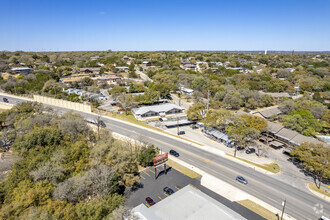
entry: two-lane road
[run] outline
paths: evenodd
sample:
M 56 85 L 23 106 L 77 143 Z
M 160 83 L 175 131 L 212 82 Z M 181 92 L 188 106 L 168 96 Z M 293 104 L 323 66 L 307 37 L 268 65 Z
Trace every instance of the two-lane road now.
M 109 129 L 117 133 L 133 138 L 151 143 L 165 151 L 167 151 L 172 148 L 180 152 L 180 159 L 238 188 L 258 198 L 280 210 L 282 209 L 282 202 L 285 198 L 287 201 L 285 212 L 297 219 L 318 219 L 321 215 L 330 216 L 330 204 L 320 198 L 292 186 L 286 183 L 276 179 L 276 175 L 266 175 L 228 159 L 213 154 L 198 148 L 194 147 L 186 142 L 178 140 L 169 135 L 163 135 L 146 129 L 108 118 L 102 118 Z M 241 175 L 250 181 L 248 185 L 239 184 L 235 179 L 237 175 Z M 90 113 L 76 112 L 88 118 L 96 118 L 95 114 Z M 10 102 L 20 102 L 25 100 L 18 98 L 7 97 Z M 61 112 L 72 111 L 72 110 L 59 107 L 54 108 Z M 0 96 L 1 101 L 4 96 Z

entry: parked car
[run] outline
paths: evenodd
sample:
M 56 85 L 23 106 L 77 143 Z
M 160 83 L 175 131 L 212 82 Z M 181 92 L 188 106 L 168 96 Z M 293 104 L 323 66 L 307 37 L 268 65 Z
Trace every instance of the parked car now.
M 245 178 L 241 176 L 237 176 L 236 179 L 238 181 L 246 185 L 247 183 L 248 185 L 248 182 Z
M 185 133 L 185 131 L 180 131 L 179 130 L 178 135 L 184 135 Z
M 244 147 L 237 146 L 236 150 L 237 149 L 239 151 L 244 149 Z
M 153 201 L 154 200 L 149 197 L 148 197 L 145 199 L 147 203 L 151 206 L 155 204 L 155 202 Z
M 172 149 L 172 151 L 171 149 L 169 153 L 174 156 L 177 157 L 181 156 L 180 155 L 179 153 Z
M 255 153 L 257 151 L 253 148 L 249 148 L 245 151 L 246 153 L 247 154 Z
M 191 128 L 194 129 L 198 129 L 198 126 L 197 126 L 193 124 L 192 126 L 191 124 Z
M 174 192 L 171 188 L 167 187 L 166 187 L 162 190 L 169 195 L 173 194 Z
M 9 103 L 8 99 L 7 98 L 3 98 L 3 102 Z

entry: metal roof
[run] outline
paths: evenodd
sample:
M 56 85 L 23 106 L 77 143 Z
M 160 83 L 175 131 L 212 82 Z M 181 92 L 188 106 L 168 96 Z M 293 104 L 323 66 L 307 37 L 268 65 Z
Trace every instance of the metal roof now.
M 136 115 L 140 115 L 144 114 L 148 112 L 157 112 L 155 113 L 167 112 L 173 109 L 178 109 L 183 110 L 185 109 L 177 105 L 173 104 L 164 104 L 162 105 L 145 106 L 138 108 L 136 108 L 132 109 L 132 112 Z
M 241 220 L 246 219 L 239 214 L 211 197 L 189 185 L 169 196 L 152 206 L 148 208 L 143 204 L 136 207 L 132 210 L 137 217 L 142 220 L 148 219 L 157 220 L 168 220 L 172 219 L 189 220 L 205 219 L 210 220 Z

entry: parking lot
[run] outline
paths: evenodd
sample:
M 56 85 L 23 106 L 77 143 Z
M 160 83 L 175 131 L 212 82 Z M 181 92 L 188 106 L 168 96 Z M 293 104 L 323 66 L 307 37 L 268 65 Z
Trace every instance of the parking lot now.
M 196 187 L 200 186 L 200 181 L 197 179 L 193 179 L 183 174 L 172 168 L 167 166 L 167 174 L 165 174 L 163 165 L 156 168 L 158 177 L 155 179 L 155 168 L 147 168 L 140 172 L 140 182 L 134 187 L 126 193 L 127 200 L 126 201 L 126 205 L 131 208 L 132 208 L 142 203 L 148 205 L 145 200 L 146 197 L 151 197 L 156 203 L 162 200 L 168 196 L 170 196 L 163 192 L 163 188 L 168 187 L 172 189 L 175 192 L 189 184 L 190 184 Z
M 172 195 L 168 195 L 162 190 L 166 187 L 171 188 L 175 192 L 186 186 L 190 184 L 197 189 L 201 191 L 240 214 L 244 217 L 248 219 L 265 219 L 260 216 L 236 202 L 232 202 L 208 189 L 204 187 L 200 184 L 200 177 L 196 178 L 191 178 L 187 176 L 173 168 L 167 166 L 167 173 L 165 175 L 163 165 L 157 168 L 158 177 L 155 180 L 155 175 L 154 168 L 150 167 L 145 169 L 140 172 L 140 182 L 130 189 L 127 190 L 125 194 L 126 198 L 125 205 L 130 208 L 134 208 L 142 203 L 149 207 L 145 199 L 149 197 L 153 199 L 155 203 L 159 202 L 167 197 Z

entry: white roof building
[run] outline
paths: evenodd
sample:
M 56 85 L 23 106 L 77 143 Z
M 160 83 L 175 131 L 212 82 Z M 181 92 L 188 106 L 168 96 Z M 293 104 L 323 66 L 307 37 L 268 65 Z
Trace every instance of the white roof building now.
M 144 106 L 139 108 L 135 108 L 131 110 L 136 119 L 141 119 L 150 117 L 154 117 L 163 116 L 171 114 L 182 113 L 184 109 L 184 108 L 174 104 L 162 104 L 164 105 L 160 105 Z
M 149 208 L 142 204 L 136 207 L 132 210 L 134 214 L 138 219 L 143 220 L 170 220 L 174 219 L 187 220 L 197 220 L 201 219 L 214 220 L 241 220 L 246 219 L 236 212 L 202 192 L 189 185 L 162 200 Z

